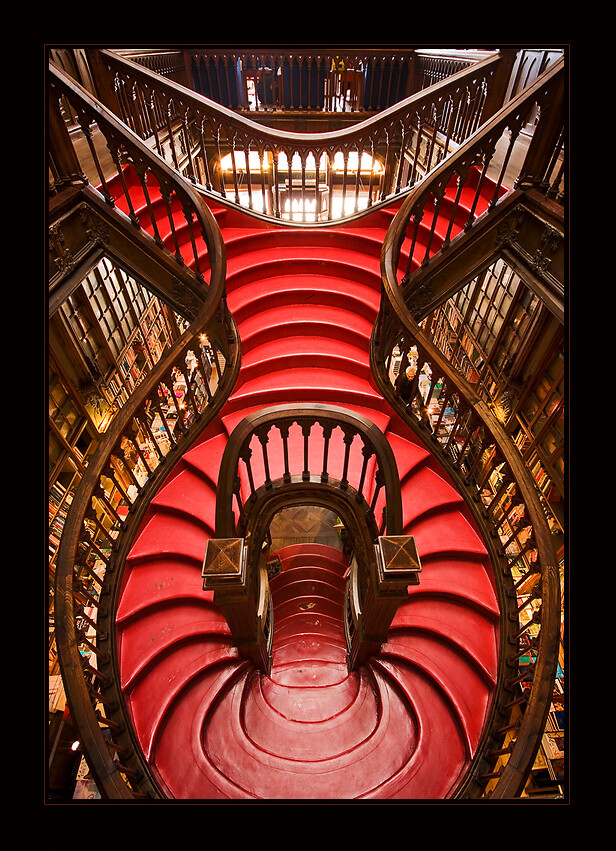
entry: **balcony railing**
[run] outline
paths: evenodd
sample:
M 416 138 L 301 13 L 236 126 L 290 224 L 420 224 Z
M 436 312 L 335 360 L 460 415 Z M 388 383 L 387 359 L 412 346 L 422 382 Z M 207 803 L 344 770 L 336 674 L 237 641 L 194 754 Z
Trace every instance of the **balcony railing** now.
M 108 50 L 88 51 L 101 101 L 174 168 L 209 196 L 243 206 L 256 214 L 281 220 L 321 223 L 349 217 L 408 190 L 453 149 L 460 145 L 502 103 L 514 57 L 507 53 L 493 55 L 349 128 L 322 133 L 297 133 L 272 130 L 164 78 Z
M 115 52 L 230 109 L 257 113 L 284 112 L 367 113 L 385 108 L 489 56 L 491 51 L 352 48 L 299 48 L 292 50 L 259 48 L 227 49 L 213 47 L 206 49 L 122 49 Z

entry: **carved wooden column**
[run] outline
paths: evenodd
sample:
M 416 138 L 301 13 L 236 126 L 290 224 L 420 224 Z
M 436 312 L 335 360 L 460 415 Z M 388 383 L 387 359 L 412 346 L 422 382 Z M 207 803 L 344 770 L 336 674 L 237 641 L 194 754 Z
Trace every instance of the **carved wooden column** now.
M 563 130 L 564 123 L 563 119 L 564 109 L 565 85 L 563 75 L 557 81 L 549 97 L 541 101 L 539 122 L 535 129 L 520 174 L 515 184 L 526 189 L 530 187 L 537 186 L 544 190 L 547 188 L 546 175 L 548 165 L 557 151 L 558 141 Z
M 49 121 L 49 133 L 48 140 L 50 156 L 53 163 L 55 188 L 59 190 L 76 185 L 80 186 L 87 184 L 88 180 L 77 157 L 61 111 L 60 103 L 52 90 L 49 99 L 48 111 Z
M 220 607 L 229 626 L 234 643 L 241 655 L 251 661 L 263 672 L 268 673 L 271 666 L 271 602 L 266 571 L 259 570 L 255 581 L 251 582 L 248 567 L 248 549 L 244 538 L 220 538 L 208 540 L 202 569 L 203 589 L 214 591 L 214 603 Z
M 407 598 L 409 585 L 418 585 L 421 566 L 414 538 L 410 536 L 380 536 L 374 546 L 374 560 L 369 578 L 363 590 L 359 587 L 359 578 L 357 572 L 350 577 L 346 617 L 348 630 L 352 621 L 352 626 L 347 633 L 348 646 L 347 661 L 349 670 L 353 670 L 377 652 L 382 644 L 386 642 L 388 630 L 399 607 Z

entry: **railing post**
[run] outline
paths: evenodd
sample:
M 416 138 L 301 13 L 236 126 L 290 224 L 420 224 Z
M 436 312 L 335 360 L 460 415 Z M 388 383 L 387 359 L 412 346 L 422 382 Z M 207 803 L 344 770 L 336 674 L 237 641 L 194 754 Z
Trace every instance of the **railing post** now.
M 486 121 L 490 118 L 504 105 L 509 83 L 517 55 L 517 50 L 513 48 L 499 50 L 500 61 L 494 74 L 484 106 L 482 114 L 482 123 Z
M 81 167 L 70 138 L 66 124 L 62 115 L 59 101 L 54 97 L 49 97 L 49 149 L 54 171 L 54 178 L 57 189 L 77 185 L 85 185 L 88 181 Z
M 229 627 L 235 645 L 242 656 L 250 660 L 265 673 L 269 673 L 271 662 L 270 629 L 271 625 L 270 610 L 271 603 L 266 575 L 261 570 L 255 587 L 250 586 L 248 564 L 248 549 L 244 538 L 219 538 L 208 540 L 202 569 L 203 589 L 214 592 L 214 603 L 220 606 Z
M 549 100 L 542 104 L 538 123 L 535 128 L 531 142 L 516 185 L 524 189 L 536 186 L 540 187 L 546 183 L 546 173 L 564 126 L 564 75 L 560 75 L 551 92 Z
M 349 587 L 346 602 L 347 610 L 345 619 L 347 626 L 347 664 L 349 671 L 354 670 L 376 652 L 386 642 L 389 629 L 399 606 L 407 599 L 409 587 L 418 585 L 421 565 L 414 538 L 410 535 L 380 536 L 374 545 L 374 558 L 371 571 L 363 593 L 359 592 L 357 571 L 351 575 L 350 584 L 355 583 L 355 587 Z

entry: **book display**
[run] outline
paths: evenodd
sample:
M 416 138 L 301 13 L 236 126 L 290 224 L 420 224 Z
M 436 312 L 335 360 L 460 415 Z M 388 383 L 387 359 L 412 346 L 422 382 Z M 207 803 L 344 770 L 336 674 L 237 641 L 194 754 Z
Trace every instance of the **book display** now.
M 54 641 L 53 582 L 57 552 L 65 522 L 76 488 L 88 463 L 88 456 L 97 446 L 97 436 L 105 432 L 117 412 L 179 334 L 177 319 L 158 299 L 122 270 L 104 257 L 63 303 L 50 324 L 49 391 L 49 438 L 48 535 L 50 592 L 49 599 L 49 671 L 55 676 L 57 667 Z M 116 472 L 121 485 L 129 495 L 135 487 L 133 478 L 142 484 L 147 474 L 144 464 L 132 446 L 122 446 L 124 457 Z M 126 511 L 125 496 L 108 480 L 105 498 L 108 508 L 96 520 L 102 530 L 109 530 Z M 186 389 L 179 380 L 173 390 L 180 402 Z M 97 564 L 88 564 L 88 570 L 96 572 Z M 84 367 L 89 373 L 89 378 L 84 379 Z
M 562 501 L 564 492 L 564 385 L 562 334 L 554 331 L 556 325 L 546 311 L 540 309 L 540 301 L 500 259 L 425 320 L 438 347 L 492 405 L 497 417 L 506 424 L 525 464 L 531 470 L 552 534 L 561 541 L 563 533 Z M 508 557 L 514 559 L 513 574 L 518 603 L 521 639 L 526 651 L 519 659 L 518 699 L 523 699 L 532 681 L 540 625 L 533 617 L 538 605 L 533 595 L 538 576 L 532 569 L 536 554 L 530 539 L 530 528 L 524 525 L 524 507 L 515 497 L 515 489 L 506 486 L 497 468 L 485 484 L 482 499 L 487 506 L 497 496 L 501 501 L 501 540 Z M 530 798 L 562 794 L 565 752 L 565 665 L 562 629 L 558 670 L 547 726 L 524 794 Z M 563 545 L 557 547 L 561 588 L 565 586 Z M 442 429 L 450 428 L 453 411 L 446 412 L 439 422 Z M 517 372 L 517 380 L 508 382 L 510 389 L 503 392 L 503 377 Z M 440 416 L 440 407 L 436 401 L 430 413 L 432 422 Z M 531 382 L 524 380 L 526 369 L 534 376 Z

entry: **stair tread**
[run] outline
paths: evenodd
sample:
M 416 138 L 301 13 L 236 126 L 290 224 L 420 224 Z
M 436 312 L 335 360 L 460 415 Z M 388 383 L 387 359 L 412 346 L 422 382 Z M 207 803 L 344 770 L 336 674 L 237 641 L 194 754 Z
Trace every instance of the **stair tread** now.
M 122 680 L 124 686 L 141 670 L 159 658 L 164 658 L 172 648 L 186 643 L 191 640 L 201 640 L 204 635 L 215 636 L 217 643 L 222 635 L 229 644 L 232 643 L 229 628 L 219 611 L 214 610 L 209 600 L 184 599 L 175 603 L 175 612 L 182 615 L 170 620 L 164 607 L 156 606 L 144 610 L 138 618 L 134 618 L 123 625 L 121 650 Z
M 416 731 L 408 712 L 407 705 L 392 692 L 386 691 L 381 695 L 380 712 L 376 710 L 372 688 L 362 688 L 360 699 L 354 702 L 351 713 L 342 713 L 337 719 L 321 724 L 303 724 L 302 737 L 292 730 L 281 727 L 278 740 L 266 738 L 267 746 L 293 748 L 294 759 L 286 760 L 277 751 L 259 747 L 254 741 L 262 731 L 258 726 L 259 716 L 250 719 L 249 735 L 245 734 L 239 723 L 232 723 L 222 741 L 218 724 L 223 715 L 239 721 L 239 711 L 244 717 L 247 709 L 242 706 L 240 689 L 238 685 L 220 707 L 215 719 L 211 719 L 205 744 L 207 753 L 220 753 L 219 769 L 232 781 L 243 784 L 250 797 L 297 799 L 308 798 L 353 798 L 376 786 L 396 773 L 404 764 L 413 747 Z M 349 715 L 362 724 L 349 723 Z
M 228 291 L 228 306 L 238 325 L 246 317 L 257 311 L 262 312 L 268 310 L 272 307 L 299 306 L 317 303 L 324 306 L 343 307 L 348 310 L 352 310 L 372 323 L 375 319 L 379 308 L 380 292 L 357 281 L 349 278 L 343 279 L 330 275 L 291 274 L 287 269 L 285 274 L 275 277 L 261 277 L 257 280 Z
M 226 433 L 222 433 L 195 445 L 184 454 L 184 460 L 203 474 L 214 484 L 217 482 L 221 459 L 227 443 L 228 437 Z
M 170 516 L 158 512 L 147 523 L 141 531 L 132 548 L 128 558 L 132 561 L 141 560 L 147 557 L 163 555 L 176 555 L 181 558 L 187 558 L 202 563 L 208 536 L 207 530 L 199 523 L 185 517 L 172 516 L 173 534 L 169 533 Z
M 175 510 L 190 515 L 204 524 L 213 532 L 215 525 L 216 490 L 214 486 L 189 470 L 183 470 L 164 486 L 157 494 L 152 501 L 153 505 Z
M 422 466 L 407 477 L 402 486 L 403 518 L 403 524 L 407 526 L 424 514 L 439 508 L 449 507 L 453 505 L 462 505 L 463 500 L 460 494 L 449 484 L 434 471 L 428 467 Z
M 447 598 L 425 592 L 420 594 L 409 594 L 407 601 L 400 606 L 395 617 L 395 630 L 408 629 L 417 630 L 421 629 L 432 637 L 432 652 L 435 656 L 440 645 L 433 639 L 444 638 L 447 644 L 455 646 L 473 658 L 479 660 L 495 674 L 497 661 L 494 630 L 499 628 L 492 615 L 480 610 L 474 606 L 460 603 L 461 598 L 452 596 Z
M 376 400 L 380 398 L 378 393 L 372 388 L 368 381 L 357 376 L 342 372 L 333 368 L 318 368 L 304 367 L 275 370 L 266 375 L 259 375 L 243 383 L 232 395 L 233 400 L 254 393 L 271 394 L 278 388 L 291 388 L 299 390 L 306 389 L 314 391 L 326 388 L 337 390 L 342 393 L 347 392 L 361 393 Z
M 330 588 L 336 596 L 344 592 L 346 580 L 345 575 L 348 568 L 348 558 L 341 549 L 339 551 L 343 557 L 339 562 L 328 561 L 318 564 L 318 559 L 314 554 L 304 560 L 299 556 L 283 561 L 280 572 L 270 580 L 270 586 L 273 594 L 279 599 L 278 595 L 288 594 L 290 587 L 299 588 L 298 583 L 322 584 L 326 589 Z M 305 546 L 305 544 L 298 544 L 298 546 Z
M 251 695 L 244 702 L 244 723 L 251 743 L 266 753 L 281 755 L 290 763 L 294 760 L 315 761 L 335 758 L 362 743 L 374 730 L 376 712 L 373 695 L 366 680 L 362 679 L 361 685 L 358 689 L 353 682 L 340 702 L 340 685 L 333 688 L 319 689 L 319 693 L 299 687 L 268 689 L 269 702 L 263 692 L 260 678 L 254 678 Z M 302 716 L 302 708 L 306 711 L 310 706 L 301 707 L 301 701 L 313 702 L 316 707 L 316 718 L 307 724 Z M 344 659 L 342 664 L 330 666 L 342 677 L 348 679 Z M 310 669 L 306 666 L 306 676 L 310 676 Z
M 359 682 L 357 678 L 349 677 L 344 663 L 337 668 L 339 680 L 335 681 L 334 666 L 329 666 L 333 669 L 331 680 L 327 688 L 327 695 L 324 701 L 324 686 L 318 683 L 296 685 L 296 684 L 276 681 L 277 669 L 274 661 L 271 677 L 260 679 L 259 685 L 262 699 L 266 704 L 289 720 L 304 723 L 318 722 L 339 714 L 348 709 L 357 696 Z M 310 676 L 311 671 L 306 672 L 306 681 Z
M 291 368 L 331 369 L 357 376 L 366 381 L 372 380 L 368 353 L 342 341 L 332 341 L 327 338 L 305 338 L 305 342 L 294 343 L 292 352 L 284 348 L 283 341 L 275 341 L 248 351 L 242 363 L 241 380 L 246 381 L 257 376 Z
M 429 456 L 428 450 L 418 444 L 399 436 L 394 432 L 387 430 L 386 436 L 396 459 L 400 481 L 404 482 L 409 473 L 423 463 Z
M 405 534 L 410 534 L 414 536 L 420 557 L 430 556 L 445 553 L 454 553 L 488 555 L 485 547 L 480 538 L 467 520 L 458 511 L 447 508 L 436 515 L 427 517 L 422 516 L 405 527 Z
M 375 288 L 380 284 L 380 260 L 378 256 L 359 252 L 355 249 L 331 245 L 319 245 L 317 249 L 313 247 L 293 244 L 273 245 L 265 244 L 261 246 L 251 246 L 249 250 L 228 259 L 228 285 L 230 294 L 236 289 L 237 284 L 256 274 L 255 267 L 259 269 L 259 278 L 282 277 L 287 274 L 307 272 L 318 278 L 321 274 L 328 278 L 355 279 Z
M 458 597 L 460 602 L 483 610 L 488 617 L 499 618 L 499 604 L 482 556 L 477 555 L 464 558 L 459 555 L 454 558 L 430 557 L 426 562 L 420 578 L 420 586 L 413 589 L 413 593 L 431 594 L 445 598 Z M 395 618 L 392 625 L 396 625 Z
M 317 542 L 309 542 L 311 543 L 291 544 L 280 548 L 276 551 L 284 565 L 296 556 L 311 558 L 315 556 L 319 556 L 335 565 L 339 563 L 348 564 L 348 557 L 341 551 Z
M 145 609 L 175 600 L 194 598 L 211 603 L 213 599 L 213 592 L 203 591 L 200 567 L 169 557 L 157 557 L 139 565 L 138 569 L 131 572 L 123 591 L 116 615 L 116 622 L 121 623 L 135 616 Z
M 276 360 L 282 356 L 287 357 L 298 354 L 302 356 L 321 355 L 349 361 L 356 361 L 362 365 L 369 366 L 369 356 L 366 350 L 345 341 L 328 337 L 298 336 L 293 337 L 293 351 L 289 350 L 288 340 L 281 338 L 274 340 L 269 343 L 254 348 L 247 352 L 242 362 L 242 369 L 258 364 Z
M 302 305 L 283 305 L 279 307 L 269 309 L 266 314 L 256 314 L 240 322 L 238 327 L 243 341 L 258 332 L 263 327 L 272 328 L 281 333 L 285 333 L 285 326 L 299 326 L 298 330 L 300 334 L 305 336 L 307 332 L 299 330 L 302 326 L 311 324 L 323 329 L 327 329 L 334 334 L 342 328 L 346 328 L 352 331 L 354 338 L 359 339 L 369 340 L 372 330 L 372 323 L 363 317 L 359 317 L 342 307 L 325 306 L 317 304 L 304 304 Z M 295 336 L 297 332 L 293 332 L 290 336 Z
M 230 678 L 234 670 L 242 661 L 228 637 L 221 637 L 220 644 L 214 644 L 211 634 L 189 643 L 181 643 L 159 659 L 155 667 L 143 667 L 137 679 L 124 683 L 123 687 L 127 692 L 127 700 L 134 722 L 142 732 L 143 749 L 147 759 L 152 758 L 155 739 L 164 725 L 165 717 L 172 709 L 185 687 L 198 677 L 202 681 L 219 681 L 222 666 L 225 677 Z M 152 700 L 152 694 L 159 696 L 157 700 Z

